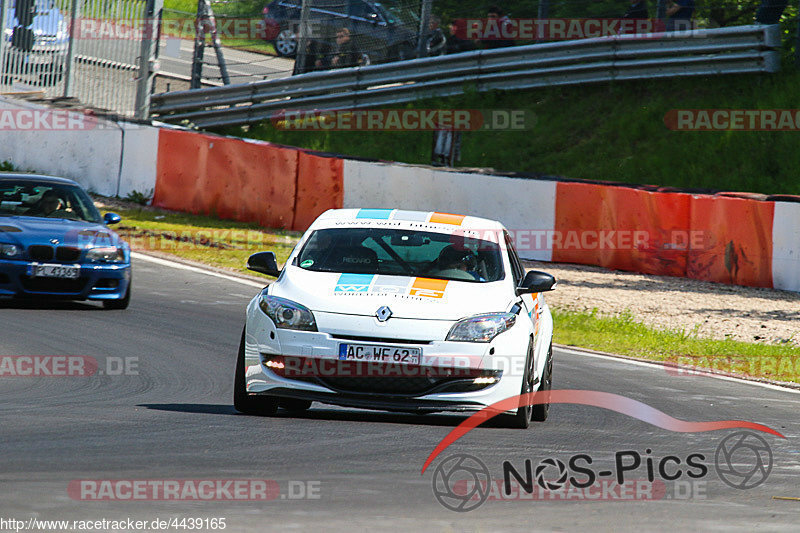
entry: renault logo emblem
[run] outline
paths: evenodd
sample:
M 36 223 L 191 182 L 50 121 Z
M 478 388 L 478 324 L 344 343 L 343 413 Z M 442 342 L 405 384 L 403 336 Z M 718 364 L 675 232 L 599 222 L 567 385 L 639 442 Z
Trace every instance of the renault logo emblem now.
M 392 312 L 388 306 L 381 306 L 376 312 L 376 316 L 379 322 L 383 322 L 387 321 L 392 315 Z

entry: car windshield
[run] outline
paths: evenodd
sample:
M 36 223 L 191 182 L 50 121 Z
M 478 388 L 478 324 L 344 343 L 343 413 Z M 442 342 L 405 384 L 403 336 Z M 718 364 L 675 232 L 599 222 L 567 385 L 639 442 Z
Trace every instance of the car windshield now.
M 388 23 L 393 24 L 399 21 L 401 24 L 415 28 L 419 25 L 419 18 L 417 14 L 405 7 L 398 0 L 383 0 L 379 3 L 374 4 L 382 9 Z
M 47 218 L 57 218 L 98 223 L 100 222 L 100 215 L 89 196 L 79 187 L 71 185 L 29 181 L 0 180 L 0 216 L 23 216 Z
M 505 277 L 500 247 L 496 243 L 449 234 L 375 228 L 319 229 L 311 235 L 298 256 L 294 264 L 306 270 L 325 272 L 376 274 L 426 277 L 482 283 L 498 281 Z

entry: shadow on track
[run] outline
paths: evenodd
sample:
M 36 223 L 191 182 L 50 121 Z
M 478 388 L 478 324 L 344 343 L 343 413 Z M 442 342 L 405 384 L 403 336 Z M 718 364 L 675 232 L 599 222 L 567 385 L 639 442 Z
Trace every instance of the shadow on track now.
M 335 410 L 322 407 L 298 413 L 280 409 L 274 416 L 255 416 L 238 413 L 230 404 L 186 404 L 172 403 L 170 404 L 140 404 L 136 406 L 154 410 L 201 414 L 232 415 L 244 417 L 285 419 L 385 423 L 413 425 L 419 425 L 455 427 L 469 416 L 468 414 L 443 414 L 435 413 L 426 415 L 377 411 L 357 410 Z M 484 427 L 500 427 L 491 422 Z
M 104 310 L 100 302 L 92 303 L 88 302 L 64 300 L 26 299 L 4 298 L 0 300 L 0 309 L 17 309 L 40 310 L 67 310 L 100 311 Z

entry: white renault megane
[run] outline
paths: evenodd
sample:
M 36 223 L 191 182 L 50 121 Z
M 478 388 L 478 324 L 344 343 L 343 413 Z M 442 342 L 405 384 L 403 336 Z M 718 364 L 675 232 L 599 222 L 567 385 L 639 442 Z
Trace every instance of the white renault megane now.
M 234 403 L 238 412 L 270 415 L 280 408 L 297 411 L 308 409 L 313 401 L 350 407 L 421 413 L 440 411 L 476 411 L 501 400 L 527 392 L 551 390 L 553 320 L 542 293 L 555 288 L 555 278 L 543 272 L 524 271 L 508 233 L 499 222 L 469 216 L 385 209 L 344 209 L 326 211 L 311 225 L 280 271 L 273 252 L 262 252 L 249 257 L 248 269 L 279 278 L 250 302 L 236 365 Z M 507 425 L 526 428 L 532 420 L 546 420 L 549 404 L 523 407 L 503 414 Z

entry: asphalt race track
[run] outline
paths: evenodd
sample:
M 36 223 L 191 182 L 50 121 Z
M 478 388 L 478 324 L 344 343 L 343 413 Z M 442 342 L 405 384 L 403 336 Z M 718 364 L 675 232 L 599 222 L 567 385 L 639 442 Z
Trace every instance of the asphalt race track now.
M 263 418 L 236 414 L 232 407 L 232 378 L 246 302 L 259 290 L 252 285 L 138 259 L 134 263 L 134 295 L 128 311 L 105 311 L 95 303 L 27 304 L 0 303 L 0 355 L 61 355 L 94 357 L 100 371 L 91 377 L 0 377 L 0 514 L 2 518 L 58 520 L 226 518 L 226 531 L 263 530 L 373 530 L 468 531 L 593 530 L 638 531 L 667 530 L 770 531 L 795 529 L 800 520 L 800 501 L 776 500 L 773 496 L 800 497 L 798 393 L 704 377 L 671 375 L 663 369 L 556 350 L 554 388 L 612 392 L 641 401 L 676 418 L 690 421 L 745 420 L 762 423 L 786 435 L 787 440 L 761 433 L 773 453 L 773 467 L 765 483 L 747 490 L 732 488 L 720 479 L 713 464 L 719 441 L 739 430 L 679 434 L 600 408 L 565 404 L 552 406 L 549 420 L 526 431 L 481 426 L 452 445 L 421 475 L 422 464 L 435 447 L 464 417 L 452 415 L 407 415 L 342 409 L 316 404 L 306 415 Z M 644 458 L 648 448 L 656 462 L 671 454 L 683 459 L 696 452 L 705 456 L 709 474 L 697 481 L 683 475 L 680 488 L 666 481 L 666 495 L 651 501 L 608 501 L 604 499 L 489 501 L 469 513 L 446 510 L 432 494 L 434 469 L 452 454 L 470 454 L 486 464 L 493 478 L 503 480 L 503 460 L 524 473 L 525 458 L 535 466 L 548 457 L 566 462 L 575 454 L 588 454 L 599 471 L 614 467 L 615 452 L 636 451 Z M 270 501 L 83 501 L 68 490 L 71 480 L 277 480 L 281 494 Z M 640 480 L 648 476 L 644 466 L 627 475 Z M 734 462 L 748 460 L 747 453 L 734 455 Z

